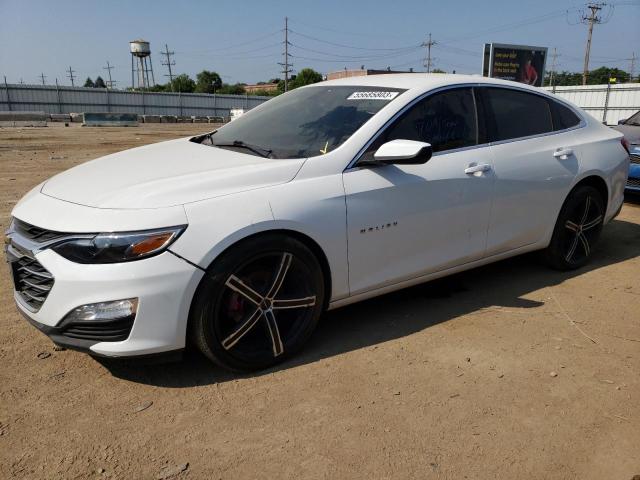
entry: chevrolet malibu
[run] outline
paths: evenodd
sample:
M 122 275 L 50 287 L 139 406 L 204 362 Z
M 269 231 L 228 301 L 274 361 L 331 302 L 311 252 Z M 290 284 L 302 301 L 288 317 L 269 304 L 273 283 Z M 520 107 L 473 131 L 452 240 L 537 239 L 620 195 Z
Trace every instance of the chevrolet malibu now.
M 190 341 L 215 363 L 234 370 L 263 369 L 298 352 L 312 334 L 323 311 L 526 252 L 540 250 L 548 263 L 559 270 L 581 268 L 592 256 L 601 230 L 620 211 L 630 159 L 621 134 L 603 125 L 573 105 L 542 90 L 510 82 L 463 75 L 389 74 L 324 82 L 295 90 L 262 104 L 240 118 L 208 134 L 140 147 L 81 164 L 33 188 L 14 208 L 5 247 L 13 276 L 17 306 L 29 322 L 60 345 L 105 357 L 136 357 L 179 352 Z

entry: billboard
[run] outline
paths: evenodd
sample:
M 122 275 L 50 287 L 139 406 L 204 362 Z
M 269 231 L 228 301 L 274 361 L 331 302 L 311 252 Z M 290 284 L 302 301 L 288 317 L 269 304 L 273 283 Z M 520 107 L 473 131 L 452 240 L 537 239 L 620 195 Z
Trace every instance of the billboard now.
M 484 45 L 483 60 L 483 76 L 496 78 L 524 83 L 540 87 L 544 79 L 547 51 L 547 47 L 540 47 L 520 45 L 488 43 Z

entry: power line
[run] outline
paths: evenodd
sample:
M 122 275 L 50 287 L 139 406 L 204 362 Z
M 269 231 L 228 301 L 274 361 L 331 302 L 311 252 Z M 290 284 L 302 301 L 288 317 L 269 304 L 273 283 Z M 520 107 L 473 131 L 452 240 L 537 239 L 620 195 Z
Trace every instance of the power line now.
M 417 46 L 414 48 L 405 52 L 390 52 L 379 54 L 357 55 L 348 55 L 334 54 L 305 47 L 290 42 L 290 45 L 300 50 L 306 51 L 323 55 L 334 58 L 338 61 L 342 61 L 342 59 L 354 59 L 354 61 L 374 60 L 378 59 L 391 58 L 414 53 L 422 48 L 421 46 Z
M 175 66 L 175 61 L 171 61 L 171 56 L 175 54 L 174 50 L 170 52 L 166 43 L 165 45 L 165 51 L 159 53 L 164 56 L 165 56 L 166 60 L 165 62 L 161 61 L 161 64 L 168 67 L 168 75 L 164 75 L 169 77 L 170 82 L 169 83 L 172 92 L 173 90 L 173 79 L 172 66 Z
M 437 44 L 438 43 L 432 40 L 432 35 L 433 34 L 429 33 L 429 39 L 427 42 L 423 42 L 421 46 L 427 48 L 427 55 L 424 62 L 424 66 L 426 67 L 427 71 L 427 73 L 431 73 L 431 71 L 433 64 L 433 60 L 431 56 L 431 48 Z
M 277 30 L 272 32 L 259 36 L 238 44 L 222 46 L 218 48 L 212 49 L 192 51 L 182 51 L 176 52 L 180 54 L 189 53 L 207 53 L 219 51 L 225 51 L 257 42 L 263 39 L 280 34 L 282 30 Z
M 519 28 L 523 26 L 531 25 L 547 21 L 552 19 L 561 17 L 566 15 L 567 10 L 557 10 L 543 14 L 538 16 L 520 20 L 478 31 L 465 36 L 441 40 L 441 44 L 455 43 L 459 41 L 477 38 L 492 33 L 499 33 L 501 32 Z
M 359 50 L 372 51 L 395 51 L 406 50 L 421 46 L 420 44 L 416 44 L 412 45 L 393 48 L 377 48 L 361 47 L 343 44 L 338 43 L 325 40 L 305 34 L 289 29 L 289 33 L 290 32 L 295 35 L 311 40 L 330 45 L 339 47 Z
M 75 77 L 73 74 L 75 73 L 74 69 L 73 71 L 70 65 L 68 71 L 67 69 L 68 74 L 67 77 L 70 78 L 71 84 L 73 88 L 75 86 L 74 81 Z
M 115 68 L 109 64 L 109 61 L 107 61 L 107 66 L 102 68 L 108 71 L 108 76 L 109 80 L 107 82 L 107 87 L 111 89 L 114 85 L 114 84 L 118 82 L 112 80 L 111 71 L 111 70 Z
M 229 57 L 233 57 L 250 53 L 261 51 L 278 46 L 282 45 L 282 41 L 248 50 L 236 52 L 218 53 L 191 53 L 193 54 L 186 53 L 182 53 L 183 56 L 200 58 L 205 57 L 222 57 L 224 58 Z

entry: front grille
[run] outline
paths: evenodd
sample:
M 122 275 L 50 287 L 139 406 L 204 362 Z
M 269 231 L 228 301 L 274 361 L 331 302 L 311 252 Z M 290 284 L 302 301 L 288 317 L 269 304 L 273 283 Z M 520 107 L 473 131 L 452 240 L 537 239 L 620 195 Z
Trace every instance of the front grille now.
M 15 218 L 13 220 L 13 226 L 16 232 L 33 242 L 40 243 L 46 242 L 70 235 L 68 233 L 53 231 L 34 226 Z
M 629 187 L 640 188 L 640 179 L 638 178 L 628 178 L 626 183 L 627 187 Z
M 87 340 L 103 342 L 108 341 L 122 341 L 127 339 L 133 326 L 134 320 L 134 316 L 123 319 L 104 321 L 91 321 L 70 323 L 61 327 L 61 334 L 70 338 Z
M 15 261 L 11 263 L 13 273 L 15 289 L 21 297 L 24 302 L 35 311 L 39 310 L 46 299 L 54 283 L 54 279 L 50 272 L 45 269 L 36 259 L 28 256 L 22 256 Z
M 630 156 L 630 163 L 633 164 L 640 164 L 640 155 L 632 154 Z

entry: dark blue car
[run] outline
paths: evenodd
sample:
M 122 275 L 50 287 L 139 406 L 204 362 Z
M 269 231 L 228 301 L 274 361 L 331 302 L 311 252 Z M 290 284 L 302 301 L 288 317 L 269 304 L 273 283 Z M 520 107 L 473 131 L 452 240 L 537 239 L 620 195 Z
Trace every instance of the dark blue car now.
M 630 155 L 630 167 L 625 190 L 627 192 L 640 194 L 640 110 L 627 119 L 619 121 L 619 124 L 613 128 L 622 133 L 623 133 L 627 142 Z

